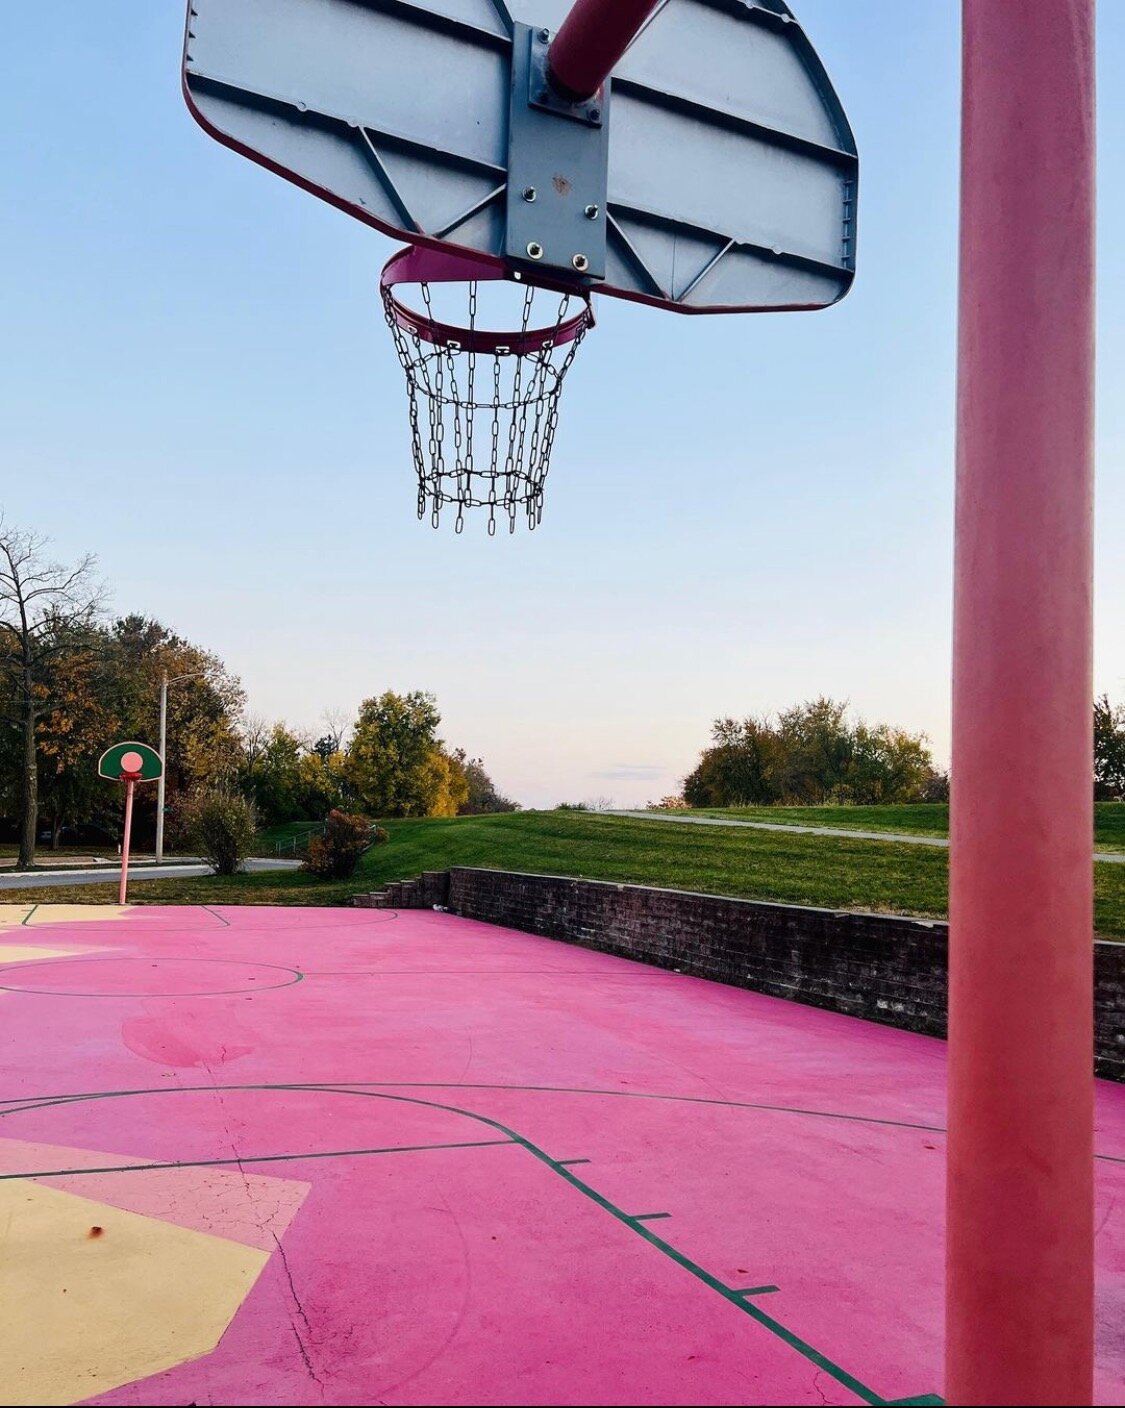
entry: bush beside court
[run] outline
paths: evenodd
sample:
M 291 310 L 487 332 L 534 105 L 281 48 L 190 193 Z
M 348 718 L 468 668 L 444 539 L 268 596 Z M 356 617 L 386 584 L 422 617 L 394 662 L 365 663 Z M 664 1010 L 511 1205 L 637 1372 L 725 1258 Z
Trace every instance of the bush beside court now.
M 257 828 L 253 805 L 242 796 L 230 790 L 215 789 L 191 794 L 183 805 L 182 824 L 189 846 L 211 865 L 216 875 L 229 876 L 236 874 L 252 851 Z
M 362 857 L 371 845 L 387 841 L 389 837 L 385 829 L 373 826 L 363 817 L 334 810 L 329 813 L 323 833 L 310 838 L 303 868 L 318 878 L 332 880 L 347 879 L 353 875 Z

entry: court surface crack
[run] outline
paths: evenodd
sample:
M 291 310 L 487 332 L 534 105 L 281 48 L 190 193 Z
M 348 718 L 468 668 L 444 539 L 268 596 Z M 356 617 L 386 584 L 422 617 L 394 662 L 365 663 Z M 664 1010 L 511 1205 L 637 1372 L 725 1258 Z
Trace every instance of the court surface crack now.
M 296 1311 L 304 1325 L 311 1343 L 312 1329 L 301 1300 L 297 1292 L 292 1273 L 282 1242 L 271 1229 L 271 1232 Z M 323 1390 L 325 1385 L 315 1369 L 310 1355 L 292 1314 L 289 1315 L 290 1323 L 303 1363 L 308 1374 Z
M 256 1215 L 255 1199 L 228 1121 L 222 1093 L 223 1087 L 215 1083 L 214 1072 L 205 1060 L 203 1064 L 213 1083 L 212 1089 L 218 1100 L 227 1137 L 235 1163 L 242 1180 L 251 1215 Z M 268 1231 L 275 1245 L 296 1313 L 300 1318 L 311 1341 L 311 1326 L 295 1286 L 291 1269 L 281 1241 L 271 1227 L 267 1228 L 264 1221 L 258 1219 L 259 1231 Z M 324 1385 L 315 1369 L 308 1347 L 303 1339 L 292 1310 L 288 1314 L 289 1323 L 307 1374 L 324 1392 Z M 220 1048 L 224 1060 L 226 1046 Z

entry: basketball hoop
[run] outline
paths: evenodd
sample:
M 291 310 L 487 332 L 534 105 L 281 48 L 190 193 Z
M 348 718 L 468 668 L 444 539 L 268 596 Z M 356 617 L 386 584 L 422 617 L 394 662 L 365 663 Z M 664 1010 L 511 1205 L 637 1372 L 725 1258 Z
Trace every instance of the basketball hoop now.
M 413 246 L 394 255 L 383 269 L 380 284 L 385 313 L 407 381 L 413 458 L 418 480 L 418 514 L 438 528 L 442 508 L 456 509 L 455 532 L 462 532 L 466 508 L 487 508 L 489 535 L 495 535 L 498 517 L 505 517 L 513 533 L 521 511 L 532 530 L 541 520 L 544 486 L 554 442 L 562 384 L 586 331 L 595 323 L 587 290 L 537 287 L 497 267 L 453 253 Z M 478 285 L 516 280 L 523 295 L 519 330 L 511 332 L 491 331 L 479 326 Z M 467 325 L 456 326 L 435 316 L 431 285 L 468 285 Z M 422 308 L 411 308 L 396 295 L 397 286 L 417 284 Z
M 144 763 L 144 759 L 141 754 L 134 750 L 123 753 L 119 761 L 119 780 L 126 782 L 134 782 L 142 780 Z
M 100 777 L 125 784 L 125 810 L 121 849 L 121 866 L 118 896 L 118 903 L 124 905 L 126 901 L 135 786 L 140 782 L 154 781 L 163 776 L 163 761 L 161 755 L 147 744 L 127 741 L 111 746 L 103 752 L 98 761 L 97 772 Z

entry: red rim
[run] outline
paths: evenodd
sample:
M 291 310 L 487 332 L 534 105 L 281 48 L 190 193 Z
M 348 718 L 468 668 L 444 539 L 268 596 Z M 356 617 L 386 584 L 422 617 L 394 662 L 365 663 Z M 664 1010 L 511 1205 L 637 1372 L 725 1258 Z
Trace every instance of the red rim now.
M 435 346 L 452 347 L 471 352 L 523 355 L 536 353 L 548 345 L 556 346 L 568 343 L 594 324 L 594 316 L 589 294 L 585 289 L 562 289 L 559 294 L 580 299 L 582 304 L 578 313 L 561 323 L 508 333 L 466 328 L 440 322 L 407 306 L 391 291 L 399 284 L 490 282 L 507 280 L 509 276 L 501 267 L 461 255 L 412 245 L 396 253 L 385 265 L 380 278 L 380 288 L 385 304 L 398 327 Z

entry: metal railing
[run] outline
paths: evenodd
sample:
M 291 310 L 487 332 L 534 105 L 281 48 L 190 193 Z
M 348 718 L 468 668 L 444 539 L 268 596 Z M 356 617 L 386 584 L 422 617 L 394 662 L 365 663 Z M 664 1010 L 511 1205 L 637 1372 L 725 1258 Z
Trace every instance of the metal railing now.
M 307 850 L 310 839 L 315 836 L 323 835 L 326 828 L 327 822 L 308 823 L 307 830 L 287 838 L 278 839 L 274 844 L 274 852 L 277 857 L 291 856 L 296 857 L 304 854 Z

